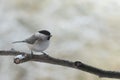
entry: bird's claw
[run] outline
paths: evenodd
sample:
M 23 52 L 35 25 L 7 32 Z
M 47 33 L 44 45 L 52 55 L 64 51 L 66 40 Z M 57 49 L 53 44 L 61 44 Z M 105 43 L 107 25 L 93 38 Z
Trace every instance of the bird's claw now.
M 40 52 L 44 54 L 42 55 L 48 56 L 45 52 Z

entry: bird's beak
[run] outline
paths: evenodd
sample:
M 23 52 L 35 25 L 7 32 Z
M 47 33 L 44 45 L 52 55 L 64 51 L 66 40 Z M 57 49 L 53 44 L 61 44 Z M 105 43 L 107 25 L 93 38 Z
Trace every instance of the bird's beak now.
M 52 37 L 52 35 L 49 36 Z

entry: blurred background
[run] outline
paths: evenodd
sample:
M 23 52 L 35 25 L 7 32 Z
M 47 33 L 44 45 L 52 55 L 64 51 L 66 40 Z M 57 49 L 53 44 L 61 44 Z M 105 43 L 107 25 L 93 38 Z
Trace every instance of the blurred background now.
M 119 48 L 120 42 L 120 0 L 0 0 L 0 49 L 3 50 L 11 50 L 9 49 L 13 48 L 16 50 L 21 51 L 30 52 L 26 45 L 24 44 L 11 44 L 11 42 L 18 40 L 22 40 L 28 37 L 34 33 L 34 32 L 45 29 L 50 31 L 51 32 L 53 36 L 51 40 L 51 43 L 49 47 L 46 51 L 48 54 L 54 57 L 62 59 L 74 61 L 78 60 L 101 69 L 110 70 L 120 71 L 120 46 Z M 100 78 L 97 76 L 78 70 L 73 69 L 71 68 L 43 63 L 35 62 L 28 62 L 17 65 L 13 63 L 13 58 L 15 57 L 4 56 L 0 56 L 0 80 L 113 80 L 115 79 L 105 78 Z

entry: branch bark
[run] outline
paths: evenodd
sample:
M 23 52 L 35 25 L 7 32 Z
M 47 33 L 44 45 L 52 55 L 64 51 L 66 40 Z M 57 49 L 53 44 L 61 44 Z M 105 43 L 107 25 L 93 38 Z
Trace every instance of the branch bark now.
M 8 56 L 6 55 L 11 56 L 16 56 L 14 59 L 14 63 L 18 64 L 23 63 L 29 61 L 43 62 L 51 64 L 59 65 L 73 68 L 78 69 L 83 71 L 88 72 L 92 74 L 97 75 L 100 77 L 109 78 L 113 78 L 120 79 L 120 72 L 114 71 L 109 71 L 100 69 L 89 65 L 83 63 L 79 61 L 71 62 L 73 61 L 64 60 L 56 58 L 50 56 L 45 54 L 39 55 L 33 54 L 33 55 L 23 52 L 15 51 L 7 50 L 9 51 L 1 50 L 0 53 L 0 55 Z

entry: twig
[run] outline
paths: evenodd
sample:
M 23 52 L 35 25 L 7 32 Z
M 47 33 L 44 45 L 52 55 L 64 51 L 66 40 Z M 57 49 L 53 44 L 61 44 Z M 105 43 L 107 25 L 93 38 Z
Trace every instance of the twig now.
M 11 51 L 7 50 L 9 51 L 1 50 L 0 53 L 0 55 L 5 55 L 6 56 L 7 55 L 12 56 L 16 56 L 14 59 L 14 63 L 19 64 L 24 62 L 31 61 L 43 62 L 52 64 L 64 66 L 73 68 L 81 70 L 87 72 L 97 75 L 100 77 L 113 78 L 120 79 L 120 72 L 112 71 L 108 71 L 96 68 L 83 63 L 79 61 L 71 62 L 73 61 L 64 60 L 55 58 L 48 55 L 43 55 L 45 54 L 41 55 L 37 55 L 35 54 L 31 56 L 30 54 L 23 52 L 15 51 Z

